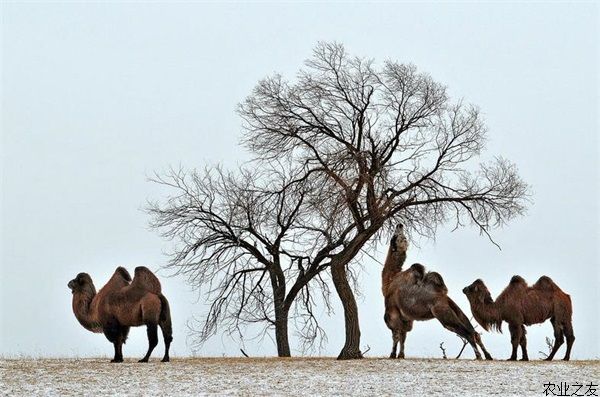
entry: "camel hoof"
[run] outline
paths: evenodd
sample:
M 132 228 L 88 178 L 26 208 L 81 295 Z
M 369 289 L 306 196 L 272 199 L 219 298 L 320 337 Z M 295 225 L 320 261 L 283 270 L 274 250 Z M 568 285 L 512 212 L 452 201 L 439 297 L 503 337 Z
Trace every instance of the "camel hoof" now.
M 546 357 L 548 358 L 544 359 L 544 361 L 552 361 L 552 358 L 550 357 Z
M 123 361 L 123 359 L 113 359 L 109 362 L 114 363 L 122 363 Z
M 563 361 L 568 361 L 571 359 L 569 357 L 565 357 L 564 359 L 563 357 Z
M 167 356 L 166 358 L 164 358 L 160 361 L 163 362 L 170 362 L 170 360 Z
M 520 360 L 521 361 L 529 361 L 529 359 L 525 357 Z
M 138 363 L 147 363 L 149 361 L 148 358 L 143 358 L 139 360 L 138 359 Z
M 400 354 L 396 357 L 399 359 L 404 359 L 405 357 L 406 356 L 402 353 L 403 354 Z
M 506 360 L 507 361 L 516 361 L 517 359 L 512 357 Z

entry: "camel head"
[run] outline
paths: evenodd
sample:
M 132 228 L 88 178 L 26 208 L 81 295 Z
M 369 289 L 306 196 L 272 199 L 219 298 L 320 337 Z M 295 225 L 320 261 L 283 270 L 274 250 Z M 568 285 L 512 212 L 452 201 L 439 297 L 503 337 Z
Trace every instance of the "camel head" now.
M 463 292 L 467 297 L 470 302 L 485 303 L 493 303 L 493 300 L 489 291 L 486 285 L 481 279 L 477 279 L 471 284 L 463 289 Z
M 406 251 L 408 247 L 408 241 L 404 233 L 404 226 L 400 222 L 396 227 L 393 235 L 390 242 L 390 246 L 393 252 L 400 250 Z
M 400 224 L 397 224 L 394 232 L 394 236 L 398 236 L 403 235 L 404 231 L 404 227 L 403 224 L 399 223 Z
M 68 286 L 71 290 L 73 294 L 78 293 L 86 293 L 92 295 L 92 296 L 96 294 L 96 291 L 90 275 L 86 273 L 79 273 L 73 280 L 69 281 Z

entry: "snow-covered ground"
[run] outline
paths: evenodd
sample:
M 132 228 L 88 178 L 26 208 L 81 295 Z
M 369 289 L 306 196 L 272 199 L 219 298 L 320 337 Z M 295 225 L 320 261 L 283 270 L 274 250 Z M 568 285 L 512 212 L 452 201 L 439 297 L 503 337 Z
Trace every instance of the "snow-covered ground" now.
M 329 358 L 295 358 L 289 359 L 267 358 L 176 358 L 170 363 L 161 363 L 155 358 L 148 364 L 140 364 L 132 360 L 121 364 L 112 364 L 104 359 L 0 359 L 0 395 L 15 395 L 191 395 L 209 394 L 218 395 L 403 395 L 544 395 L 545 383 L 600 383 L 600 361 L 588 361 L 521 362 L 423 359 L 391 360 L 387 359 L 365 359 L 357 361 L 339 361 Z

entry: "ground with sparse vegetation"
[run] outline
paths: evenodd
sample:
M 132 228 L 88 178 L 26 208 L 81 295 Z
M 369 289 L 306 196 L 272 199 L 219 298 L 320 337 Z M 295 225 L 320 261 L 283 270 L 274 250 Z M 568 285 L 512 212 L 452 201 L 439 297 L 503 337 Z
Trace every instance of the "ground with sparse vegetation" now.
M 329 358 L 176 358 L 170 363 L 161 363 L 155 358 L 150 364 L 140 364 L 132 360 L 119 364 L 112 364 L 104 359 L 0 359 L 0 394 L 21 396 L 40 395 L 197 395 L 201 394 L 218 395 L 433 395 L 544 395 L 544 383 L 598 383 L 600 379 L 600 361 L 542 362 L 521 362 L 425 359 L 392 360 L 386 359 L 367 359 L 356 361 L 339 361 Z

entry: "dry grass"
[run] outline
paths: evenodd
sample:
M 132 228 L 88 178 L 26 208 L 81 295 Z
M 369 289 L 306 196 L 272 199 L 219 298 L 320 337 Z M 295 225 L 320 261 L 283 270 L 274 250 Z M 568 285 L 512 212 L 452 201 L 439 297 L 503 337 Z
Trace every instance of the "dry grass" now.
M 543 395 L 543 384 L 549 382 L 590 382 L 599 383 L 600 361 L 545 362 L 535 361 L 526 363 L 520 362 L 424 359 L 393 360 L 383 359 L 370 359 L 342 362 L 329 358 L 176 358 L 170 363 L 160 363 L 155 357 L 150 364 L 139 364 L 131 359 L 122 364 L 110 364 L 106 358 L 98 359 L 0 359 L 1 391 L 9 395 L 195 395 L 203 394 L 224 395 L 418 395 Z

